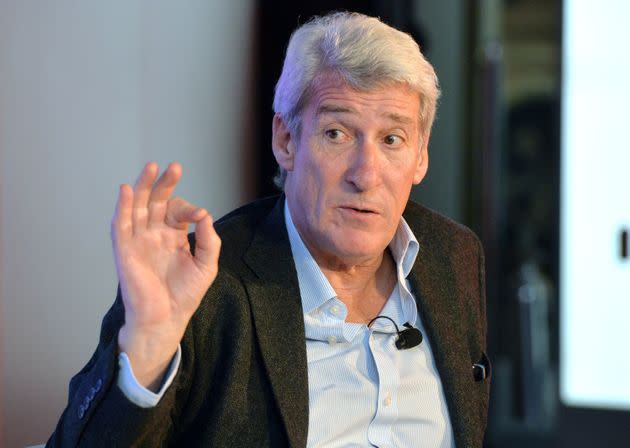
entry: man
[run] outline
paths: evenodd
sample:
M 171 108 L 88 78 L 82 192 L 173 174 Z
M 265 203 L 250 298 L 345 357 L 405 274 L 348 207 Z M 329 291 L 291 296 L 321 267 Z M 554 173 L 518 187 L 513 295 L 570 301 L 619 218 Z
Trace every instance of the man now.
M 409 201 L 411 187 L 422 180 L 428 168 L 428 141 L 438 95 L 436 75 L 411 38 L 371 17 L 339 12 L 305 24 L 293 33 L 275 95 L 272 145 L 284 194 L 241 207 L 214 224 L 207 212 L 171 195 L 182 173 L 179 164 L 171 164 L 159 179 L 156 164 L 146 165 L 134 187 L 122 185 L 111 231 L 120 286 L 117 300 L 104 318 L 99 345 L 85 368 L 71 380 L 68 405 L 48 445 L 57 446 L 373 446 L 481 447 L 486 423 L 489 366 L 485 354 L 485 310 L 483 258 L 479 242 L 469 230 Z M 186 237 L 188 223 L 196 224 L 194 236 Z M 425 340 L 413 339 L 413 327 L 419 329 Z

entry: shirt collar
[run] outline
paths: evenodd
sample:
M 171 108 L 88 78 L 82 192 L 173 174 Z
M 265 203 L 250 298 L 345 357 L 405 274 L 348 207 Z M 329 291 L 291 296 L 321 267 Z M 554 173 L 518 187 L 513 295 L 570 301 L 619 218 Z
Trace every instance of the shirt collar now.
M 304 313 L 309 313 L 332 298 L 336 297 L 336 293 L 308 250 L 298 232 L 293 222 L 287 201 L 285 199 L 284 215 L 294 261 L 296 268 Z M 405 279 L 409 274 L 415 262 L 419 249 L 419 242 L 402 216 L 393 238 L 389 245 L 389 248 L 397 267 L 397 276 L 400 283 L 404 284 Z

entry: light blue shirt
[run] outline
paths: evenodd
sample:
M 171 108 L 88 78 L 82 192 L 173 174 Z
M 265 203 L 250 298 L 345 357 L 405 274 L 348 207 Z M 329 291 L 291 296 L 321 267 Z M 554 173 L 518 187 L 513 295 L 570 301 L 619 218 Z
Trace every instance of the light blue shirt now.
M 406 351 L 395 348 L 396 333 L 393 324 L 386 319 L 378 319 L 369 328 L 364 324 L 345 322 L 347 308 L 340 299 L 302 241 L 292 221 L 290 212 L 285 202 L 285 219 L 297 272 L 304 315 L 308 366 L 309 412 L 308 447 L 441 447 L 454 447 L 453 433 L 440 380 L 428 340 L 418 313 L 416 303 L 406 279 L 415 261 L 420 245 L 402 217 L 389 248 L 397 267 L 397 282 L 387 302 L 379 314 L 390 317 L 400 327 L 407 322 L 413 323 L 425 336 L 423 343 Z
M 309 410 L 308 447 L 432 447 L 441 448 L 454 447 L 454 438 L 441 383 L 428 340 L 418 313 L 416 303 L 406 279 L 415 261 L 419 248 L 418 242 L 403 217 L 389 246 L 397 268 L 397 282 L 380 315 L 390 316 L 400 328 L 406 322 L 415 323 L 425 337 L 419 346 L 406 350 L 399 350 L 395 348 L 396 333 L 393 325 L 387 319 L 377 319 L 370 328 L 363 324 L 345 322 L 347 310 L 302 241 L 292 221 L 288 206 L 285 201 L 285 220 L 298 277 L 304 316 L 308 366 Z M 147 408 L 156 406 L 178 371 L 182 349 L 178 348 L 160 391 L 154 393 L 140 385 L 135 378 L 127 354 L 119 354 L 119 372 L 117 383 L 127 398 L 139 406 Z

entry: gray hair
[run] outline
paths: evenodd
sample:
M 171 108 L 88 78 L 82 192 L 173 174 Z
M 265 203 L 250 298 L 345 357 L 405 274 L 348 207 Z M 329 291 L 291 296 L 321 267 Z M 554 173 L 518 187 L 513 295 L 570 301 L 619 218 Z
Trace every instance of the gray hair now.
M 289 42 L 281 75 L 276 85 L 273 106 L 274 112 L 280 115 L 294 137 L 300 134 L 300 114 L 310 98 L 317 78 L 324 74 L 331 74 L 355 89 L 367 91 L 389 82 L 400 82 L 408 85 L 420 95 L 420 131 L 421 141 L 428 135 L 434 121 L 437 103 L 440 94 L 438 80 L 432 65 L 424 58 L 418 45 L 411 36 L 385 24 L 376 18 L 357 13 L 338 12 L 320 17 L 315 17 L 294 31 Z M 273 181 L 282 190 L 287 172 L 281 166 Z

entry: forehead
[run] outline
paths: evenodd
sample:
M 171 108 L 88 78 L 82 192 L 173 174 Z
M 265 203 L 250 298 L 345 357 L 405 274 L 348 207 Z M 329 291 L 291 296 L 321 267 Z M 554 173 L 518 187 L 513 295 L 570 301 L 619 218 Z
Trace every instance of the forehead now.
M 356 89 L 346 83 L 324 77 L 315 81 L 304 110 L 309 117 L 317 119 L 330 114 L 356 116 L 364 117 L 368 115 L 377 118 L 387 119 L 405 124 L 415 125 L 418 121 L 420 106 L 419 94 L 412 89 L 407 84 L 392 82 L 384 83 L 367 90 Z

